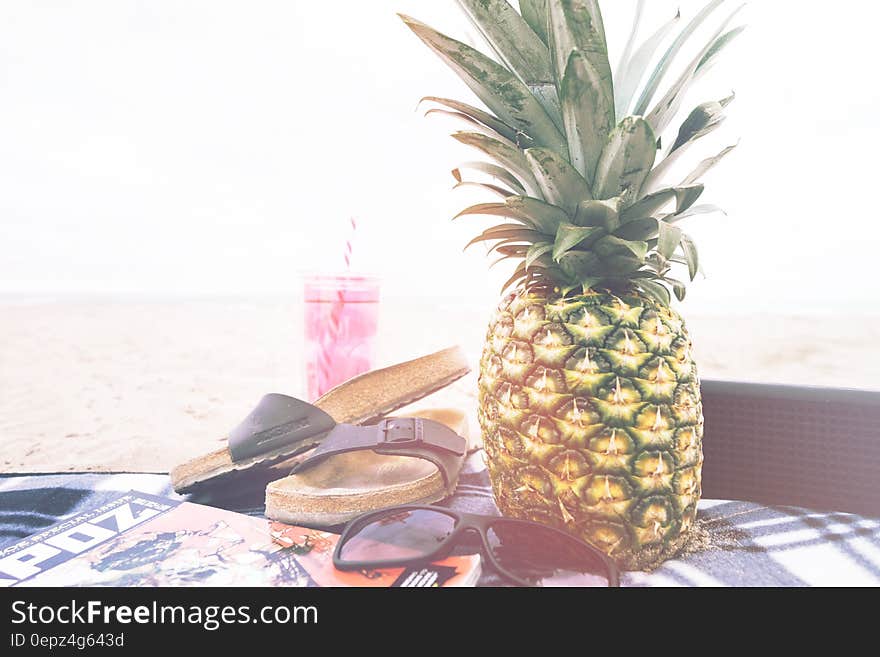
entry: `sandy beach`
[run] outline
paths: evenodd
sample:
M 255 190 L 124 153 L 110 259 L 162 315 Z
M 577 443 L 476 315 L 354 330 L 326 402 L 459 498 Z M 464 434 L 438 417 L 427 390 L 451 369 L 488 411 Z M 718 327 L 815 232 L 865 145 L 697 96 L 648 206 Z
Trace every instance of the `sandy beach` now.
M 167 472 L 176 463 L 219 446 L 225 435 L 266 391 L 304 396 L 301 305 L 297 302 L 208 300 L 12 300 L 0 301 L 0 469 L 3 473 L 79 471 Z M 878 389 L 880 317 L 847 317 L 843 333 L 840 318 L 768 315 L 747 317 L 696 316 L 688 318 L 703 378 L 728 379 Z M 457 343 L 462 344 L 476 365 L 489 308 L 461 307 L 453 302 L 388 302 L 383 305 L 377 351 L 377 366 L 414 357 Z M 473 406 L 475 378 L 473 374 L 424 404 Z

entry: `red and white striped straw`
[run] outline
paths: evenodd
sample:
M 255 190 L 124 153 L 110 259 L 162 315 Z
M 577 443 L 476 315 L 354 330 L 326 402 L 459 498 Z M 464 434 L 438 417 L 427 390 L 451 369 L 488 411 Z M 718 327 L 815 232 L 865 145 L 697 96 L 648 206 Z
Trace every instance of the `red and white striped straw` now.
M 351 216 L 350 221 L 350 232 L 345 244 L 345 248 L 344 257 L 346 272 L 350 272 L 351 266 L 351 262 L 353 251 L 353 246 L 352 246 L 354 235 L 356 234 L 357 226 L 355 218 Z
M 336 289 L 336 299 L 330 311 L 328 331 L 324 335 L 325 340 L 321 346 L 319 356 L 319 388 L 324 391 L 332 387 L 333 362 L 334 358 L 339 356 L 334 347 L 339 337 L 341 329 L 341 323 L 345 302 L 345 294 L 341 286 Z M 356 218 L 351 217 L 349 221 L 350 227 L 348 236 L 345 242 L 344 253 L 345 270 L 347 274 L 351 272 L 351 264 L 353 253 L 353 243 L 357 228 Z

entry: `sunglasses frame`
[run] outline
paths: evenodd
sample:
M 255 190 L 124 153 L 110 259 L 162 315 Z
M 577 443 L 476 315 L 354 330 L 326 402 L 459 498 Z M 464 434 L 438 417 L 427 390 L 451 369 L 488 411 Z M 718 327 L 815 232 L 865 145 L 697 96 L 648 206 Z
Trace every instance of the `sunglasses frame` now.
M 475 532 L 479 535 L 481 543 L 481 555 L 490 562 L 493 569 L 501 576 L 520 586 L 533 587 L 532 583 L 511 573 L 498 563 L 489 542 L 487 531 L 495 524 L 500 522 L 528 527 L 535 527 L 558 535 L 561 540 L 571 541 L 587 551 L 604 567 L 609 587 L 619 587 L 619 572 L 615 563 L 603 552 L 586 542 L 564 531 L 535 522 L 510 518 L 466 513 L 444 507 L 429 505 L 401 505 L 361 515 L 348 523 L 338 541 L 333 554 L 333 565 L 340 570 L 356 570 L 389 568 L 410 566 L 440 560 L 449 556 L 461 535 L 469 531 Z M 389 516 L 409 510 L 424 510 L 438 512 L 452 518 L 455 523 L 453 529 L 447 537 L 441 541 L 432 552 L 420 556 L 380 560 L 352 561 L 342 559 L 341 552 L 346 542 L 374 520 L 384 516 Z

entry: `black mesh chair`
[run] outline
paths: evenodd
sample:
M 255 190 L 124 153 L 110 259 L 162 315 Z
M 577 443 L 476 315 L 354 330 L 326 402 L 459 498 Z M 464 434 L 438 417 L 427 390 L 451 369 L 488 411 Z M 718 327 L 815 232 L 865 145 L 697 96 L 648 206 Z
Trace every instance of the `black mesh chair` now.
M 791 505 L 880 516 L 880 392 L 826 388 L 702 381 L 702 390 L 705 421 L 703 487 L 703 498 L 748 500 L 773 505 Z

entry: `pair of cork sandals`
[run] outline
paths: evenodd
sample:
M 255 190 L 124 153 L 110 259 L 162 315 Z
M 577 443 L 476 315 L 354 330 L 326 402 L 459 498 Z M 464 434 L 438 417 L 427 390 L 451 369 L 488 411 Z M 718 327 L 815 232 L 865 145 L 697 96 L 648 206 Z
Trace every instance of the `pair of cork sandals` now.
M 466 416 L 461 411 L 450 409 L 426 409 L 413 418 L 387 417 L 390 413 L 432 393 L 465 375 L 470 370 L 460 349 L 454 347 L 427 356 L 363 374 L 340 385 L 311 404 L 282 394 L 265 395 L 254 410 L 228 435 L 226 447 L 178 465 L 171 472 L 172 487 L 181 494 L 220 486 L 235 487 L 235 478 L 254 471 L 281 473 L 266 486 L 265 511 L 268 518 L 286 523 L 328 527 L 344 523 L 365 512 L 401 504 L 432 503 L 453 494 L 468 449 Z

